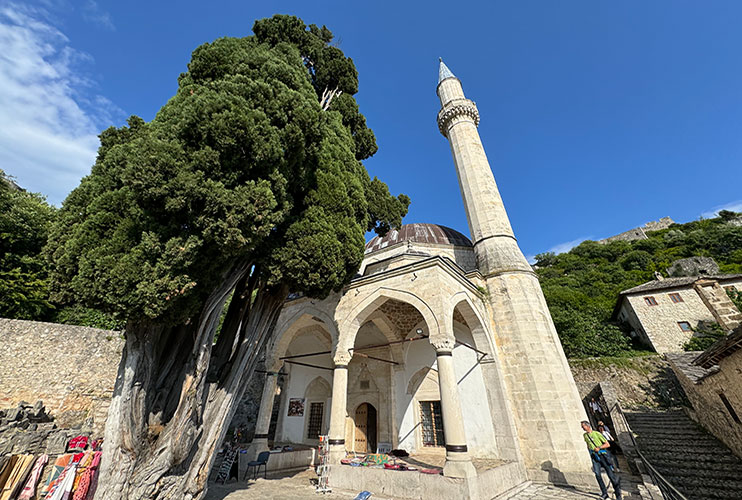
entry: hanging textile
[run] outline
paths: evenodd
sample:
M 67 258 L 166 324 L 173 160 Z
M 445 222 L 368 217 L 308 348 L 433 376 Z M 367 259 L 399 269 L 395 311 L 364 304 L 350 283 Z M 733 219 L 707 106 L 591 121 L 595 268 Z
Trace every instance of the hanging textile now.
M 80 453 L 78 454 L 73 454 L 66 465 L 57 478 L 50 486 L 45 498 L 45 500 L 61 500 L 65 485 L 70 481 L 70 484 L 74 483 L 75 470 L 78 462 L 84 454 Z
M 40 493 L 40 498 L 45 498 L 49 491 L 59 479 L 59 477 L 73 458 L 73 454 L 66 454 L 58 457 L 50 470 Z
M 48 455 L 42 454 L 36 461 L 30 476 L 29 477 L 18 498 L 18 500 L 30 500 L 34 498 L 37 484 L 41 475 L 42 471 L 48 460 Z
M 76 475 L 73 486 L 73 491 L 76 490 L 81 479 L 92 462 L 94 457 L 94 451 L 86 451 L 83 457 L 78 465 Z
M 0 488 L 2 488 L 7 480 L 15 465 L 18 459 L 18 455 L 13 455 L 6 458 L 5 462 L 0 465 Z
M 102 452 L 94 452 L 94 455 L 92 461 L 88 467 L 87 467 L 74 490 L 73 500 L 85 500 L 88 496 L 92 499 L 95 491 L 94 486 L 97 486 L 97 474 L 100 463 Z
M 73 461 L 65 470 L 62 474 L 63 478 L 61 482 L 59 482 L 57 487 L 47 495 L 46 500 L 64 500 L 69 499 L 75 479 L 77 464 L 78 463 Z
M 17 492 L 21 487 L 33 464 L 34 460 L 34 455 L 18 455 L 16 460 L 0 491 L 0 500 L 10 500 Z
M 82 450 L 86 448 L 89 438 L 88 436 L 81 435 L 71 439 L 68 444 L 68 450 L 71 451 L 78 449 Z

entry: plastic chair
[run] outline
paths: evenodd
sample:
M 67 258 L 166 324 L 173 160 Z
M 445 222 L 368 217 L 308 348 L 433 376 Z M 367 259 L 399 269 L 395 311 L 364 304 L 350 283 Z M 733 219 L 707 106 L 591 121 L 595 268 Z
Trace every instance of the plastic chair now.
M 249 473 L 251 467 L 254 467 L 254 472 L 253 479 L 256 479 L 259 472 L 260 466 L 264 467 L 264 478 L 268 479 L 267 478 L 267 462 L 270 456 L 270 451 L 262 451 L 258 456 L 256 460 L 248 463 L 248 466 L 243 479 L 246 479 Z

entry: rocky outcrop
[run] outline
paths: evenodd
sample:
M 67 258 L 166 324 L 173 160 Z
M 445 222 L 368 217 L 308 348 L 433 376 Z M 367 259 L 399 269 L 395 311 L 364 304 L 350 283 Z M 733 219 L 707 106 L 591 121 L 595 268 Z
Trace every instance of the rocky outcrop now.
M 33 405 L 22 401 L 12 408 L 0 410 L 0 455 L 25 453 L 36 455 L 44 453 L 55 455 L 65 453 L 67 444 L 71 437 L 82 435 L 91 436 L 92 432 L 91 421 L 76 428 L 67 429 L 58 427 L 53 417 L 47 413 L 43 402 L 39 400 Z

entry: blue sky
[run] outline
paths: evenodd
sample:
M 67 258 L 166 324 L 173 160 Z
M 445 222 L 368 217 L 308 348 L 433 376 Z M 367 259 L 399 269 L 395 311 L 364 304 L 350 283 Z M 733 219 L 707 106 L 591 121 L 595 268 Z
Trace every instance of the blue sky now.
M 742 211 L 742 56 L 742 2 L 638 1 L 523 1 L 455 2 L 456 11 L 440 2 L 281 2 L 229 1 L 127 2 L 48 0 L 17 3 L 0 1 L 0 166 L 27 189 L 44 193 L 57 205 L 91 168 L 99 131 L 134 114 L 149 120 L 175 91 L 177 75 L 184 71 L 194 47 L 222 36 L 248 36 L 254 20 L 277 13 L 296 14 L 308 23 L 326 24 L 340 41 L 340 47 L 354 60 L 360 74 L 359 104 L 376 136 L 381 151 L 366 163 L 369 172 L 388 183 L 393 193 L 406 192 L 413 200 L 406 222 L 435 222 L 469 233 L 447 141 L 439 133 L 434 119 L 439 108 L 435 90 L 439 55 L 462 81 L 467 96 L 477 103 L 481 116 L 480 133 L 522 249 L 528 255 L 550 250 L 563 250 L 584 239 L 605 237 L 665 216 L 686 222 L 724 207 Z

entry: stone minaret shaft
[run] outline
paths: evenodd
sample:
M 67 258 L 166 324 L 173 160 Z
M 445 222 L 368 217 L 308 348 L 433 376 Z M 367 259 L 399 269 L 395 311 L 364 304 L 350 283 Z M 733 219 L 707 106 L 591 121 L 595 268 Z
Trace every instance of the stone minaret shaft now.
M 439 73 L 438 95 L 441 103 L 441 109 L 438 115 L 438 123 L 440 131 L 449 140 L 455 164 L 468 221 L 480 271 L 486 276 L 492 273 L 515 270 L 531 271 L 531 267 L 518 247 L 502 200 L 478 133 L 479 114 L 475 104 L 464 95 L 461 83 L 441 61 Z
M 439 130 L 449 141 L 453 156 L 479 268 L 485 280 L 496 345 L 499 349 L 506 381 L 514 410 L 523 457 L 531 479 L 549 480 L 559 474 L 583 478 L 582 473 L 590 468 L 590 461 L 580 429 L 580 421 L 585 419 L 585 412 L 538 280 L 517 244 L 502 200 L 478 133 L 479 114 L 475 104 L 465 97 L 461 83 L 441 61 L 437 91 L 441 104 L 438 120 Z

